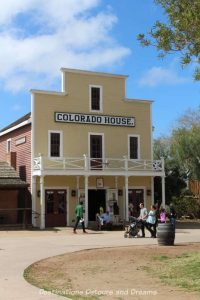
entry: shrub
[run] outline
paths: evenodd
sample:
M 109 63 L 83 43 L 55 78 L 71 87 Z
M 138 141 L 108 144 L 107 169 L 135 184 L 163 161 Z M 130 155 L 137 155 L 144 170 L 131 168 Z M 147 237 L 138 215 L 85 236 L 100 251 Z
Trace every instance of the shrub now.
M 183 216 L 189 216 L 192 218 L 198 218 L 200 215 L 200 205 L 195 198 L 191 196 L 183 195 L 182 197 L 174 198 L 173 199 L 172 203 L 177 214 L 178 219 L 179 218 Z

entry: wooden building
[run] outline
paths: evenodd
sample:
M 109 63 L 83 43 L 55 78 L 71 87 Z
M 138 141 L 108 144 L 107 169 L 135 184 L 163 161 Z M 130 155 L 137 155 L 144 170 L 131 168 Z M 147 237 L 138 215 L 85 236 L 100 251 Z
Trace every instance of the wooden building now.
M 130 205 L 137 216 L 139 208 L 139 203 L 143 202 L 148 209 L 154 201 L 154 176 L 162 176 L 162 201 L 165 206 L 164 163 L 163 159 L 154 161 L 152 150 L 152 100 L 126 99 L 126 80 L 128 76 L 70 69 L 61 69 L 62 77 L 62 92 L 55 92 L 35 90 L 31 90 L 31 114 L 26 120 L 26 125 L 19 127 L 22 131 L 29 125 L 27 136 L 31 135 L 30 144 L 25 138 L 28 148 L 27 153 L 29 157 L 26 170 L 26 182 L 31 177 L 32 209 L 39 214 L 40 218 L 33 218 L 33 225 L 38 226 L 42 229 L 51 226 L 69 226 L 74 224 L 74 211 L 78 200 L 84 200 L 86 225 L 93 222 L 100 206 L 109 211 L 113 220 L 117 222 L 121 219 L 128 219 Z M 14 141 L 22 139 L 24 135 L 17 134 Z M 0 139 L 0 160 L 2 157 L 2 144 Z M 118 207 L 118 215 L 113 211 L 116 206 Z

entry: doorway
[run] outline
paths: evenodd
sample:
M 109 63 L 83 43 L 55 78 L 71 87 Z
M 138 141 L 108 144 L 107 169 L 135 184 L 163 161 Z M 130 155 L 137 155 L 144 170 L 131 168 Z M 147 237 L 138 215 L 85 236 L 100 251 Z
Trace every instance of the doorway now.
M 45 220 L 45 227 L 65 226 L 66 226 L 66 218 L 67 214 L 66 209 L 66 190 L 46 190 L 45 193 L 45 213 L 46 211 Z
M 140 213 L 140 210 L 139 205 L 141 202 L 144 203 L 144 190 L 142 189 L 129 189 L 128 193 L 129 211 L 129 215 L 131 216 L 138 217 Z
M 101 205 L 102 206 L 104 210 L 105 213 L 106 209 L 106 190 L 102 189 L 100 190 L 88 190 L 88 220 L 91 221 L 95 221 L 96 219 L 96 213 L 99 213 L 99 209 Z

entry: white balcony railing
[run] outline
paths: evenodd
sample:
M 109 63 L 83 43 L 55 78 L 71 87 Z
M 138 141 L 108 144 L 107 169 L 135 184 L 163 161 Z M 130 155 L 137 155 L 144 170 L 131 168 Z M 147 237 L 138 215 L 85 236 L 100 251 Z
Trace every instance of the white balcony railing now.
M 117 172 L 121 171 L 128 172 L 143 172 L 147 171 L 154 172 L 164 172 L 164 159 L 158 160 L 132 160 L 125 157 L 121 158 L 106 158 L 102 159 L 96 158 L 88 158 L 85 154 L 83 157 L 73 158 L 69 157 L 65 158 L 49 158 L 41 156 L 34 158 L 33 165 L 33 171 L 37 171 L 58 170 L 65 170 L 82 171 L 87 172 L 94 171 L 112 172 L 110 171 Z

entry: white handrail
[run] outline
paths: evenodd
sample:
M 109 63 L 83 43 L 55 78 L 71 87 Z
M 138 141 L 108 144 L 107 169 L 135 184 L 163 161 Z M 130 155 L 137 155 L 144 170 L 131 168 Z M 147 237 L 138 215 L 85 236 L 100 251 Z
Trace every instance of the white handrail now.
M 56 169 L 59 170 L 81 170 L 88 171 L 92 170 L 111 171 L 124 171 L 128 172 L 135 171 L 145 171 L 164 172 L 164 159 L 158 160 L 133 160 L 126 157 L 120 158 L 88 158 L 86 154 L 82 157 L 71 157 L 55 158 L 51 158 L 45 157 L 41 155 L 40 157 L 35 157 L 33 161 L 33 167 L 34 171 L 41 170 L 39 171 Z

